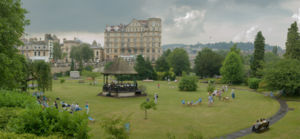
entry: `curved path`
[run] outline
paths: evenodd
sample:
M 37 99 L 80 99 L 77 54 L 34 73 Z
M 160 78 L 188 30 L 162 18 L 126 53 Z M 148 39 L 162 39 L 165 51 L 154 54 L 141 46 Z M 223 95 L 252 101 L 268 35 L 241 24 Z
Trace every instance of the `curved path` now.
M 270 122 L 270 126 L 271 125 L 275 123 L 282 118 L 283 118 L 288 111 L 288 106 L 286 102 L 286 101 L 278 99 L 276 99 L 279 103 L 280 104 L 280 108 L 277 112 L 276 114 L 271 117 L 268 118 Z M 232 139 L 244 136 L 252 133 L 251 128 L 253 127 L 251 126 L 249 127 L 235 132 L 225 135 L 226 136 L 217 137 L 217 139 Z M 240 89 L 236 88 L 234 89 L 240 90 L 244 90 L 253 92 L 257 93 L 259 93 L 253 90 L 245 89 Z

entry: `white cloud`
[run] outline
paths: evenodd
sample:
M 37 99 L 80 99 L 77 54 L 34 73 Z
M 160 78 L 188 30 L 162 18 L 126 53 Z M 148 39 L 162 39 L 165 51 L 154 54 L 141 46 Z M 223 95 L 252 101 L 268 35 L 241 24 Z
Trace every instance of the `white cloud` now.
M 293 14 L 292 17 L 293 18 L 298 22 L 299 25 L 300 23 L 300 7 L 298 10 L 298 13 Z
M 254 40 L 255 36 L 258 31 L 258 27 L 260 26 L 257 25 L 253 25 L 255 26 L 252 26 L 246 30 L 241 32 L 234 36 L 234 39 L 233 37 L 232 41 L 237 42 L 252 42 Z

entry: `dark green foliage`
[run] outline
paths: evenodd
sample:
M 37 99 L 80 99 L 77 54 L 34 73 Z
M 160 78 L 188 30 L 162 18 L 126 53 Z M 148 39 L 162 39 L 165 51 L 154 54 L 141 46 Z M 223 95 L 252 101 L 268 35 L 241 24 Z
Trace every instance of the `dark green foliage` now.
M 65 79 L 60 79 L 60 83 L 63 84 L 65 81 Z
M 37 81 L 38 85 L 38 89 L 43 91 L 44 93 L 46 89 L 47 90 L 51 90 L 52 88 L 52 79 L 51 68 L 50 64 L 43 61 L 35 61 L 33 64 L 34 69 L 33 70 L 33 75 L 34 77 Z
M 225 83 L 229 83 L 236 84 L 243 82 L 244 70 L 241 58 L 240 57 L 236 52 L 230 52 L 226 57 L 222 65 L 220 72 L 222 77 L 222 81 Z
M 160 80 L 165 80 L 170 79 L 168 80 L 172 81 L 176 79 L 176 75 L 173 71 L 173 68 L 170 68 L 169 71 L 165 72 L 157 72 L 157 79 Z
M 71 61 L 70 71 L 74 71 L 75 69 L 75 64 L 73 58 Z
M 280 57 L 272 52 L 266 52 L 264 58 L 264 60 L 266 64 L 278 61 L 281 59 Z
M 123 81 L 131 81 L 136 79 L 137 78 L 136 75 L 117 75 L 119 76 L 114 76 L 118 79 L 116 80 Z
M 0 90 L 0 107 L 18 107 L 25 108 L 26 106 L 30 106 L 36 104 L 36 99 L 35 101 L 34 97 L 30 96 L 26 93 L 22 92 L 15 92 L 3 90 Z
M 171 54 L 169 54 L 168 59 L 167 57 L 168 61 L 168 62 L 173 69 L 175 73 L 177 76 L 181 76 L 182 72 L 189 72 L 190 70 L 190 65 L 189 58 L 187 53 L 184 49 L 180 48 L 177 48 L 173 50 Z
M 194 70 L 197 75 L 201 77 L 212 77 L 215 75 L 219 75 L 219 72 L 222 65 L 222 61 L 225 59 L 220 55 L 208 48 L 204 48 L 202 51 L 198 52 L 198 54 L 195 60 L 195 65 Z
M 156 71 L 161 72 L 168 72 L 170 70 L 170 66 L 167 60 L 168 56 L 171 54 L 171 50 L 168 49 L 168 50 L 163 53 L 161 57 L 158 58 L 155 64 L 155 67 Z
M 101 125 L 101 126 L 105 131 L 107 135 L 106 139 L 127 139 L 129 138 L 129 134 L 126 130 L 125 125 L 128 121 L 128 117 L 127 119 L 123 119 L 123 118 L 119 116 L 120 117 L 105 118 L 107 119 L 102 120 Z
M 258 89 L 260 81 L 261 81 L 261 79 L 255 78 L 249 78 L 248 80 L 248 84 L 249 88 L 254 89 Z
M 24 27 L 29 24 L 29 21 L 25 19 L 25 15 L 27 11 L 21 7 L 21 0 L 1 0 L 0 3 L 0 88 L 4 89 L 8 89 L 21 88 L 26 91 L 26 83 L 25 81 L 27 77 L 26 66 L 25 58 L 17 53 L 16 46 L 21 46 L 22 42 L 20 39 L 24 32 Z
M 16 111 L 20 109 L 16 108 L 11 108 L 7 107 L 3 107 L 1 108 L 0 109 L 0 129 L 4 129 L 6 126 L 8 122 L 11 118 L 13 118 L 17 117 L 17 113 Z M 1 135 L 0 137 L 1 139 Z
M 19 133 L 20 134 L 25 133 L 29 133 L 41 136 L 41 135 L 46 136 L 59 133 L 65 136 L 68 136 L 78 138 L 88 138 L 88 129 L 87 125 L 88 121 L 87 116 L 84 114 L 78 113 L 70 114 L 70 113 L 66 111 L 60 112 L 56 109 L 54 108 L 45 108 L 44 110 L 39 107 L 33 107 L 35 108 L 28 109 L 23 113 L 18 116 L 17 118 L 13 119 L 10 120 L 7 126 L 7 130 L 11 132 Z
M 151 109 L 156 110 L 156 105 L 154 101 L 155 100 L 150 99 L 152 100 L 147 101 L 147 100 L 141 103 L 140 108 L 145 111 L 145 115 L 144 119 L 147 119 L 147 111 Z
M 299 37 L 297 22 L 294 22 L 288 30 L 286 45 L 286 53 L 284 54 L 285 58 L 297 59 L 300 60 L 300 35 Z
M 283 90 L 285 94 L 290 96 L 295 95 L 300 95 L 300 61 L 292 59 L 283 59 L 281 60 L 273 63 L 267 66 L 265 70 L 264 71 L 264 80 L 267 84 L 267 87 L 272 90 Z
M 109 62 L 105 64 L 104 69 L 108 69 L 113 63 L 114 62 Z
M 142 55 L 138 55 L 136 61 L 136 63 L 134 67 L 135 69 L 138 73 L 138 77 L 136 77 L 140 80 L 147 79 L 156 79 L 157 77 L 156 73 L 153 68 L 151 62 L 149 60 L 145 61 Z
M 155 63 L 155 67 L 156 71 L 161 72 L 169 71 L 170 67 L 167 61 L 166 57 L 162 56 L 160 57 L 159 57 Z
M 56 42 L 56 43 L 53 44 L 53 59 L 56 61 L 60 59 L 62 59 L 62 52 L 60 44 Z
M 6 126 L 7 131 L 16 133 L 21 134 L 28 133 L 35 134 L 41 136 L 46 136 L 56 134 L 61 134 L 65 136 L 73 137 L 78 138 L 88 138 L 88 129 L 87 125 L 88 121 L 87 116 L 85 113 L 76 112 L 78 113 L 71 114 L 68 112 L 60 112 L 54 108 L 47 108 L 43 110 L 39 104 L 37 103 L 35 98 L 26 93 L 22 93 L 0 90 L 0 111 L 4 107 L 13 107 L 13 109 L 20 109 L 16 107 L 24 108 L 21 113 L 14 116 L 16 114 L 7 112 L 10 116 L 9 120 Z M 16 111 L 20 113 L 20 110 Z M 7 119 L 9 116 L 6 116 Z M 2 115 L 2 113 L 0 117 L 4 115 Z
M 252 59 L 250 67 L 251 69 L 251 75 L 254 77 L 259 77 L 262 76 L 257 73 L 257 72 L 263 68 L 264 57 L 265 47 L 264 49 L 265 45 L 265 38 L 263 36 L 261 31 L 259 31 L 256 36 L 254 43 L 254 48 L 253 61 Z
M 180 91 L 196 91 L 198 86 L 197 85 L 198 80 L 196 76 L 187 75 L 183 75 L 183 76 L 180 81 L 179 83 L 179 87 L 178 85 Z

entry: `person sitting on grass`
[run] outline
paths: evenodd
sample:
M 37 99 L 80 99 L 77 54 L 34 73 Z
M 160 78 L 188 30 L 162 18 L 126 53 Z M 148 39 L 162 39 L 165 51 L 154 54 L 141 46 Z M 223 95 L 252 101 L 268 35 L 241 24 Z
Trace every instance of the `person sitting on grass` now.
M 181 102 L 183 106 L 185 104 L 185 100 L 183 100 Z

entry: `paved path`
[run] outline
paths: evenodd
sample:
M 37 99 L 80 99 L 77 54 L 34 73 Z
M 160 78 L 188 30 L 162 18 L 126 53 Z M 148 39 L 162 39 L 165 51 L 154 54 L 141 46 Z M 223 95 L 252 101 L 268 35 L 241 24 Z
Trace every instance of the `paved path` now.
M 276 122 L 285 116 L 285 115 L 288 111 L 288 106 L 286 102 L 286 101 L 278 99 L 276 99 L 279 103 L 280 104 L 280 108 L 276 114 L 269 118 L 268 118 L 270 122 L 270 125 L 274 124 Z M 252 133 L 251 128 L 252 128 L 252 124 L 250 127 L 234 132 L 221 137 L 217 137 L 217 139 L 232 139 L 244 136 Z M 241 89 L 235 88 L 238 90 L 245 90 L 254 92 L 259 93 L 253 90 L 245 89 Z

